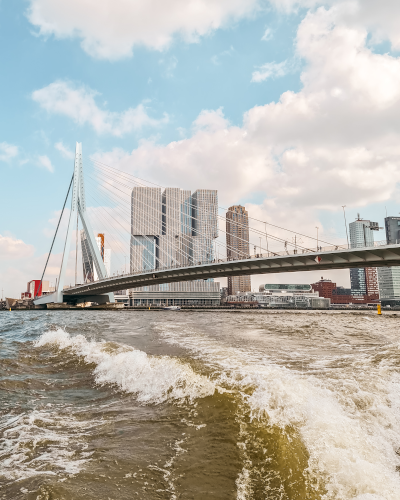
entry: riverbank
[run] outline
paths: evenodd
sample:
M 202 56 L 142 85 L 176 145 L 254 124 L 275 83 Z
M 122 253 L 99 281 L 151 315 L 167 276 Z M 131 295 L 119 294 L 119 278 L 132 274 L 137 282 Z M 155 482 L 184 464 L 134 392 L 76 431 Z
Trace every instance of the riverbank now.
M 220 306 L 197 306 L 193 307 L 189 306 L 182 306 L 180 310 L 168 312 L 184 312 L 197 311 L 220 312 L 231 312 L 235 313 L 242 312 L 248 312 L 267 313 L 271 311 L 304 312 L 310 311 L 351 313 L 356 312 L 369 312 L 377 313 L 377 309 L 373 307 L 363 307 L 323 308 L 285 308 L 279 307 L 257 308 L 236 307 L 236 308 Z M 36 312 L 40 310 L 45 311 L 93 311 L 95 310 L 119 312 L 124 311 L 136 312 L 143 311 L 166 311 L 164 308 L 155 306 L 154 307 L 132 306 L 112 307 L 114 304 L 85 307 L 59 304 L 51 305 L 52 307 L 41 306 L 21 307 L 22 306 L 11 307 L 11 309 L 0 309 L 0 312 L 20 312 L 29 311 Z M 400 313 L 400 308 L 392 308 L 388 309 L 382 309 L 382 314 L 393 313 Z M 121 306 L 116 304 L 114 306 Z

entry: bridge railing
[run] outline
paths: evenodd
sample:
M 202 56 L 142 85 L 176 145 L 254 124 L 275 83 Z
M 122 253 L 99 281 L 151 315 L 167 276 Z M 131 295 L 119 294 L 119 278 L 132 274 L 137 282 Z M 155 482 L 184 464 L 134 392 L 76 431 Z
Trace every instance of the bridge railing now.
M 153 269 L 147 269 L 118 274 L 97 280 L 99 282 L 118 277 L 131 276 L 147 273 L 152 273 L 169 270 L 202 265 L 247 260 L 263 258 L 268 258 L 276 256 L 301 255 L 311 253 L 322 253 L 340 250 L 346 250 L 350 248 L 346 243 L 345 245 L 321 246 L 313 248 L 299 248 L 289 249 L 277 252 L 270 251 L 258 254 L 249 255 L 245 255 L 241 258 L 224 258 L 214 259 L 213 261 L 195 262 L 190 262 L 185 265 L 177 264 L 169 266 L 160 267 Z M 374 242 L 373 247 L 362 247 L 365 248 L 373 248 L 387 245 L 387 241 L 385 240 Z M 396 240 L 396 244 L 400 244 L 400 240 Z M 65 287 L 66 289 L 71 287 Z

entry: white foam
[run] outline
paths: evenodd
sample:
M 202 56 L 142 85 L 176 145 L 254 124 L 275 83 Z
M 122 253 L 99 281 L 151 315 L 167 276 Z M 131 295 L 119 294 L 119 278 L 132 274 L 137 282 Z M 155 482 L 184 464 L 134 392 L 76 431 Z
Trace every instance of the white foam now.
M 71 336 L 61 329 L 44 333 L 35 344 L 38 347 L 49 345 L 55 346 L 59 349 L 69 349 L 76 355 L 82 357 L 88 363 L 92 363 L 96 365 L 94 372 L 96 382 L 101 385 L 108 384 L 116 384 L 121 390 L 135 394 L 140 403 L 162 403 L 168 399 L 177 400 L 200 398 L 215 394 L 215 384 L 206 377 L 195 373 L 189 365 L 167 356 L 149 356 L 143 352 L 128 346 L 107 342 L 88 341 L 83 335 Z
M 18 418 L 8 422 L 0 440 L 0 474 L 8 480 L 19 480 L 39 475 L 52 475 L 60 473 L 77 474 L 89 459 L 91 453 L 85 452 L 87 445 L 85 437 L 86 429 L 102 423 L 93 421 L 87 422 L 75 419 L 64 407 L 61 414 L 44 410 L 35 410 L 28 414 L 23 414 Z
M 377 367 L 374 360 L 362 355 L 356 359 L 362 366 L 352 366 L 352 361 L 348 360 L 345 368 L 327 371 L 325 379 L 304 374 L 279 366 L 267 358 L 260 359 L 260 353 L 251 348 L 234 348 L 214 339 L 187 329 L 180 324 L 178 329 L 171 325 L 160 325 L 159 329 L 163 338 L 170 342 L 187 348 L 219 372 L 216 383 L 238 388 L 250 407 L 253 418 L 266 419 L 266 424 L 279 426 L 283 430 L 288 427 L 297 429 L 309 453 L 309 472 L 315 477 L 323 480 L 327 492 L 324 500 L 397 500 L 400 496 L 400 478 L 396 468 L 400 460 L 394 451 L 400 447 L 400 382 L 395 374 L 386 366 Z M 238 477 L 238 494 L 245 498 L 244 476 Z

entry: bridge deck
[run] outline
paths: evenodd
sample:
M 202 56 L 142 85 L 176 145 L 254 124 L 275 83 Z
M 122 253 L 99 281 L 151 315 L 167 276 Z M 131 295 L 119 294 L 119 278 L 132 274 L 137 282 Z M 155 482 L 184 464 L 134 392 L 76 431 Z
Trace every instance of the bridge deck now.
M 232 276 L 238 275 L 269 274 L 305 271 L 339 269 L 350 268 L 400 266 L 400 245 L 385 245 L 377 247 L 346 249 L 319 252 L 299 253 L 291 253 L 286 255 L 256 256 L 243 260 L 227 261 L 227 260 L 194 266 L 165 269 L 158 269 L 141 273 L 121 275 L 112 277 L 66 289 L 62 292 L 67 298 L 99 295 L 119 290 L 166 283 Z

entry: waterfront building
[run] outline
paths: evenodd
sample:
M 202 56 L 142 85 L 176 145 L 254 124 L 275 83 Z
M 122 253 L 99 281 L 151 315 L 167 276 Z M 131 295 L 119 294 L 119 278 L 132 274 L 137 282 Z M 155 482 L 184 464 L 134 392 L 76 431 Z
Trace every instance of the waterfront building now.
M 321 298 L 318 292 L 313 290 L 310 284 L 265 284 L 260 286 L 258 292 L 241 292 L 227 297 L 227 304 L 234 305 L 239 305 L 256 304 L 262 307 L 283 307 L 296 308 L 319 307 L 325 308 L 330 306 L 330 299 Z
M 42 280 L 32 280 L 27 283 L 27 288 L 26 292 L 21 292 L 21 299 L 39 297 L 48 293 L 50 293 L 51 288 L 49 285 L 49 281 L 45 280 L 41 281 Z
M 367 296 L 369 300 L 375 300 L 379 299 L 379 293 L 377 269 L 375 268 L 355 268 L 350 270 L 350 278 L 352 295 L 360 297 Z M 373 231 L 379 230 L 379 224 L 376 222 L 372 222 L 369 220 L 362 220 L 359 215 L 355 222 L 349 223 L 350 243 L 351 248 L 374 247 L 374 235 Z
M 222 287 L 220 290 L 220 300 L 221 304 L 225 302 L 228 296 L 228 287 Z
M 236 205 L 229 207 L 227 214 L 226 215 L 226 236 L 227 256 L 228 260 L 233 260 L 246 258 L 249 254 L 249 230 L 248 213 L 244 207 L 240 205 Z M 230 276 L 228 279 L 228 295 L 235 295 L 239 292 L 247 292 L 251 291 L 251 276 Z
M 116 304 L 117 303 L 121 303 L 127 306 L 131 305 L 130 304 L 130 301 L 129 290 L 125 289 L 126 290 L 119 290 L 114 292 L 114 296 Z
M 333 283 L 331 280 L 322 278 L 321 276 L 321 280 L 317 282 L 312 284 L 311 286 L 314 291 L 319 293 L 319 296 L 326 298 L 328 298 L 332 300 L 333 294 L 333 292 L 336 288 L 336 283 Z
M 393 267 L 383 267 L 378 269 L 379 291 L 381 302 L 383 306 L 392 305 L 400 305 L 400 267 L 395 266 Z M 387 244 L 396 244 L 400 243 L 400 217 L 385 217 L 385 224 L 386 240 Z
M 218 236 L 218 225 L 217 220 L 218 208 L 217 191 L 202 189 L 193 192 L 176 188 L 158 188 L 134 187 L 131 196 L 131 253 L 130 262 L 131 272 L 180 266 L 187 266 L 200 262 L 211 262 L 215 259 L 214 241 Z M 137 305 L 218 305 L 220 301 L 219 283 L 215 283 L 211 280 L 201 280 L 143 287 L 132 289 L 130 293 L 130 304 Z
M 329 298 L 332 304 L 361 304 L 376 303 L 378 299 L 377 299 L 376 295 L 372 297 L 366 294 L 357 294 L 353 295 L 351 289 L 338 286 L 330 280 L 321 278 L 321 280 L 315 283 L 311 284 L 312 289 L 317 292 L 318 292 L 320 296 L 325 298 Z
M 195 281 L 170 283 L 158 285 L 153 285 L 132 289 L 130 293 L 130 304 L 134 306 L 168 306 L 172 305 L 187 306 L 216 306 L 220 305 L 220 283 L 211 281 L 197 280 Z
M 338 286 L 332 290 L 332 295 L 331 302 L 334 304 L 347 304 L 351 302 L 352 301 L 351 288 L 347 288 L 340 286 Z

